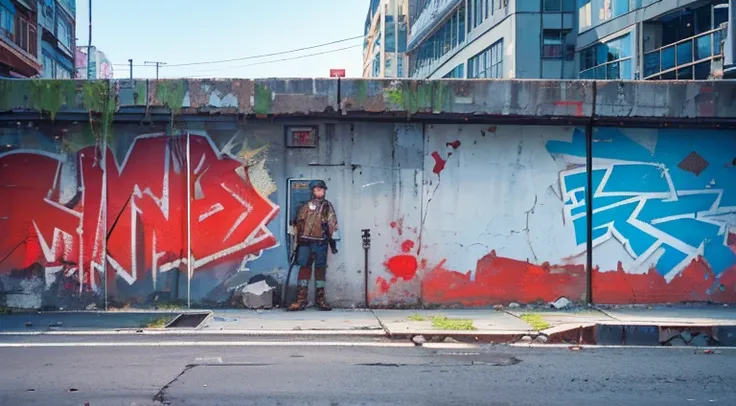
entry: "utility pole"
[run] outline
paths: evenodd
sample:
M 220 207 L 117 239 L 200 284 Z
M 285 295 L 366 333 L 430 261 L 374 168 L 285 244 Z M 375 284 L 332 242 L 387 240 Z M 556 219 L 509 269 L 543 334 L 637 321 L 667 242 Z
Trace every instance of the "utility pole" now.
M 160 66 L 165 65 L 167 64 L 165 62 L 155 61 L 145 61 L 144 64 L 147 65 L 155 65 L 156 67 L 156 80 L 160 79 L 159 78 L 159 70 Z
M 89 24 L 89 36 L 88 40 L 87 59 L 87 79 L 89 80 L 92 76 L 90 71 L 91 67 L 91 63 L 92 41 L 92 0 L 89 0 L 88 5 L 89 10 L 88 14 Z
M 129 59 L 130 76 L 131 85 L 132 87 L 133 75 L 133 59 Z

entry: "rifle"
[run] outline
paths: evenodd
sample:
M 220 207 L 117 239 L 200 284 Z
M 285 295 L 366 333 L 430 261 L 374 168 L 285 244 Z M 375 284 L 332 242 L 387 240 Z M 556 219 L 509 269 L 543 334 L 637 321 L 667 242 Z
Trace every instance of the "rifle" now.
M 282 293 L 282 297 L 281 299 L 282 305 L 284 308 L 287 304 L 287 292 L 293 267 L 296 264 L 298 256 L 299 246 L 298 239 L 294 246 L 295 247 L 291 255 L 289 267 L 284 285 Z

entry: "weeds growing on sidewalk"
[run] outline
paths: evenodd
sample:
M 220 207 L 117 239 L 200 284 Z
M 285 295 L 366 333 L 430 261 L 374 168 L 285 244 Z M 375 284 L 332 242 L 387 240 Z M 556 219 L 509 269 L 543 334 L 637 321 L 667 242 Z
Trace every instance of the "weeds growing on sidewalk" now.
M 425 321 L 426 319 L 425 317 L 417 313 L 413 314 L 407 318 L 411 321 Z
M 437 329 L 442 330 L 476 330 L 473 324 L 473 321 L 469 319 L 451 319 L 444 316 L 434 316 L 432 319 L 432 326 Z
M 532 327 L 536 331 L 544 330 L 550 327 L 550 324 L 542 318 L 542 316 L 538 314 L 525 313 L 520 316 L 520 318 Z

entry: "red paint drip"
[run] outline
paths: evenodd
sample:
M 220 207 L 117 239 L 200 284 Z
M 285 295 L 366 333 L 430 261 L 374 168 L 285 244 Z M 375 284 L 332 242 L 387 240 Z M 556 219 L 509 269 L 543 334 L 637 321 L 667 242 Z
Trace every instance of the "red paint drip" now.
M 407 253 L 408 253 L 414 248 L 415 244 L 413 241 L 409 240 L 405 240 L 401 245 L 402 252 Z
M 398 255 L 389 259 L 385 264 L 389 271 L 396 277 L 405 280 L 409 280 L 414 277 L 418 268 L 418 262 L 415 256 L 409 255 Z
M 391 285 L 382 277 L 377 277 L 376 282 L 376 289 L 379 294 L 384 294 L 388 293 L 389 290 Z
M 436 151 L 431 154 L 435 161 L 435 164 L 433 170 L 434 173 L 438 175 L 444 170 L 446 164 L 446 160 L 441 157 L 437 151 Z
M 454 149 L 456 149 L 460 147 L 461 146 L 461 142 L 458 140 L 456 140 L 452 142 L 445 144 L 449 147 L 451 147 Z

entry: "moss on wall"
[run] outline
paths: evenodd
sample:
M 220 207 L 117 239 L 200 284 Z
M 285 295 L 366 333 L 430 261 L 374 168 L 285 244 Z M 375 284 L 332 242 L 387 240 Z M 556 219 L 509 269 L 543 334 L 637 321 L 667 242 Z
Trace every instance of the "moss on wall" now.
M 49 112 L 52 121 L 54 121 L 59 110 L 64 106 L 73 106 L 76 98 L 76 82 L 69 80 L 51 80 L 47 79 L 43 80 L 37 79 L 30 80 L 30 88 L 29 90 L 31 107 L 41 112 Z

